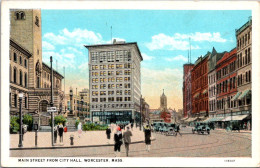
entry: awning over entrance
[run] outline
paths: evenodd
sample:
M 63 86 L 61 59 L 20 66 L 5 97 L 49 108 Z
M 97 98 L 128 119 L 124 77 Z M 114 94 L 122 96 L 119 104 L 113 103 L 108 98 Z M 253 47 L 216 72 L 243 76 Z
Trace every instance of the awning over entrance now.
M 230 117 L 232 116 L 228 116 L 224 119 L 221 121 L 237 121 L 245 119 L 248 115 L 238 115 L 234 116 Z
M 197 93 L 193 96 L 193 98 L 197 98 L 198 97 L 200 93 L 199 92 Z
M 198 118 L 189 118 L 185 121 L 187 122 L 191 122 L 197 119 Z
M 235 100 L 240 96 L 241 92 L 237 92 L 236 95 L 230 100 L 233 101 Z
M 251 93 L 251 90 L 249 89 L 245 91 L 239 96 L 238 100 L 239 99 L 240 100 L 244 98 L 246 96 Z
M 206 89 L 204 89 L 202 93 L 205 94 L 206 94 L 208 90 Z

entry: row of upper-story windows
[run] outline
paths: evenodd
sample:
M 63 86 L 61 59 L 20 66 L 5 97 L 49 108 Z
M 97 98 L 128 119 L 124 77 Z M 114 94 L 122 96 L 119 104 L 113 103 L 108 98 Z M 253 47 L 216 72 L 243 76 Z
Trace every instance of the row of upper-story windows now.
M 208 78 L 208 83 L 211 84 L 215 82 L 216 82 L 216 74 L 211 74 L 213 75 L 209 75 Z
M 243 74 L 239 74 L 238 77 L 238 83 L 237 81 L 238 86 L 240 86 L 251 82 L 251 70 L 250 70 L 248 71 L 247 71 Z
M 102 71 L 98 72 L 92 72 L 91 75 L 94 76 L 108 76 L 106 75 L 110 76 L 113 76 L 114 75 L 114 71 Z M 130 75 L 131 74 L 131 70 L 124 70 L 124 75 Z M 121 69 L 120 71 L 116 71 L 116 75 L 123 75 L 123 71 Z
M 217 85 L 217 94 L 224 93 L 236 88 L 236 77 L 234 77 L 232 78 L 228 79 L 230 80 L 226 80 L 218 84 Z
M 101 96 L 106 95 L 123 95 L 124 92 L 124 95 L 131 95 L 131 90 L 117 90 L 115 91 L 99 91 L 101 92 L 96 91 L 92 91 L 92 96 L 98 96 L 100 93 Z
M 123 64 L 115 64 L 101 65 L 97 66 L 99 65 L 92 65 L 91 68 L 93 70 L 95 70 L 102 69 L 100 70 L 105 69 L 103 70 L 108 69 L 114 69 L 116 66 L 116 69 L 129 68 L 131 68 L 131 63 L 127 63 Z
M 27 72 L 24 72 L 20 69 L 19 71 L 16 67 L 12 67 L 10 64 L 10 82 L 12 82 L 16 84 L 18 84 L 26 88 L 27 88 L 28 85 L 27 80 L 28 82 L 27 78 L 28 80 L 27 76 Z
M 27 65 L 27 60 L 25 57 L 23 60 L 22 56 L 18 56 L 16 52 L 15 51 L 11 57 L 11 53 L 10 56 L 10 60 L 11 60 L 16 63 L 19 63 L 20 65 L 25 67 L 26 69 L 28 64 Z
M 122 81 L 127 82 L 131 81 L 130 80 L 130 77 L 123 77 L 125 78 L 121 77 L 112 77 L 110 78 L 92 78 L 92 83 L 96 83 L 101 82 L 99 83 L 104 83 L 108 81 L 109 82 L 116 82 L 114 81 L 119 82 L 124 82 Z
M 90 53 L 91 57 L 91 62 L 95 63 L 96 62 L 122 62 L 131 61 L 131 52 L 129 51 L 124 50 L 124 51 L 122 50 L 118 50 L 120 51 L 108 51 L 96 52 L 92 52 Z
M 105 98 L 106 97 L 102 98 L 99 99 L 97 98 L 92 98 L 92 102 L 99 102 L 100 99 L 100 102 L 118 102 L 127 101 L 131 101 L 131 97 L 123 97 L 125 98 L 121 97 L 111 97 Z
M 242 48 L 248 44 L 250 43 L 250 35 L 251 31 L 248 32 L 238 39 L 237 40 L 237 46 L 238 50 Z
M 246 49 L 244 55 L 243 55 L 241 51 L 240 55 L 239 53 L 237 59 L 237 64 L 238 68 L 243 67 L 241 66 L 248 65 L 251 61 L 251 52 L 250 47 Z
M 126 107 L 124 108 L 129 107 L 129 108 L 132 107 L 133 109 L 134 105 L 132 104 L 104 104 L 104 108 L 119 108 Z M 96 109 L 100 110 L 99 108 L 103 108 L 101 104 L 100 107 L 98 106 L 100 105 L 92 105 L 91 107 L 92 109 Z M 114 114 L 119 115 L 121 113 L 122 116 L 123 114 L 123 112 L 117 112 Z M 93 112 L 93 115 L 98 115 L 99 112 Z M 112 102 L 115 100 L 111 101 L 113 100 L 109 101 L 107 102 Z M 105 111 L 103 115 L 107 113 Z M 97 100 L 96 102 L 98 102 Z
M 217 71 L 217 80 L 222 79 L 220 78 L 224 77 L 230 73 L 235 71 L 236 69 L 236 62 L 234 61 L 232 62 L 228 65 L 224 67 Z

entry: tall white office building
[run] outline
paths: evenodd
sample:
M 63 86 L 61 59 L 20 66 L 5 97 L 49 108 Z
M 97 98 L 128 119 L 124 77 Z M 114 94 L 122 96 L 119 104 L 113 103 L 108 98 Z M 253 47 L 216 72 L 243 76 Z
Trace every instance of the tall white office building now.
M 141 62 L 143 59 L 138 46 L 136 42 L 131 43 L 119 42 L 114 40 L 113 44 L 85 45 L 88 50 L 89 54 L 89 79 L 90 101 L 90 113 L 91 121 L 95 123 L 101 123 L 105 124 L 114 123 L 120 123 L 131 122 L 135 121 L 139 123 L 140 115 L 141 81 Z

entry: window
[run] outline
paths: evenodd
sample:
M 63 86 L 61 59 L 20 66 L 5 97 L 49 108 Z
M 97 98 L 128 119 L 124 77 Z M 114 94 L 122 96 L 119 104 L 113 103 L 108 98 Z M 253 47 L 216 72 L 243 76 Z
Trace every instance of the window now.
M 23 85 L 23 78 L 22 71 L 20 71 L 20 85 Z
M 13 82 L 16 83 L 17 81 L 17 71 L 15 67 L 14 66 L 14 69 L 13 72 L 14 70 L 13 75 Z
M 15 14 L 15 19 L 18 20 L 24 20 L 25 18 L 25 13 L 22 11 L 17 11 Z
M 97 62 L 98 60 L 98 52 L 91 52 L 91 61 L 93 62 Z
M 14 62 L 17 62 L 17 54 L 15 52 L 13 56 L 14 56 Z
M 249 71 L 248 74 L 248 82 L 251 82 L 251 71 Z
M 24 67 L 27 68 L 27 61 L 28 60 L 24 59 Z
M 106 62 L 106 57 L 107 53 L 105 52 L 100 52 L 100 62 Z
M 40 77 L 38 75 L 36 78 L 36 84 L 37 88 L 40 88 Z
M 39 28 L 39 20 L 38 16 L 35 16 L 35 23 Z
M 25 107 L 25 108 L 29 108 L 28 107 L 27 103 L 28 105 L 27 101 L 27 97 L 25 97 L 25 103 L 24 101 Z
M 248 58 L 247 59 L 249 64 L 250 62 L 250 48 L 248 48 L 248 55 L 247 53 Z
M 112 51 L 108 51 L 107 54 L 107 61 L 110 62 L 114 62 L 114 52 Z
M 14 106 L 17 107 L 17 94 L 14 94 Z

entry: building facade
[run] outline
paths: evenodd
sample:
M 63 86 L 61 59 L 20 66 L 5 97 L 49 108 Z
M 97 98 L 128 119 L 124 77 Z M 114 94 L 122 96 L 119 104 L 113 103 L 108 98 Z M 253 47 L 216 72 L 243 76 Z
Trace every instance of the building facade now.
M 65 98 L 66 116 L 70 116 L 74 118 L 79 118 L 83 121 L 89 121 L 90 116 L 89 109 L 89 91 L 88 89 L 84 89 L 78 93 L 77 88 L 75 93 L 74 91 L 73 93 L 73 88 L 70 88 L 70 93 L 68 94 L 66 94 Z
M 208 108 L 209 106 L 209 115 L 210 117 L 214 117 L 216 114 L 216 108 L 217 102 L 216 97 L 217 93 L 216 82 L 217 82 L 216 77 L 216 69 L 217 61 L 221 59 L 223 57 L 224 53 L 217 53 L 217 52 L 213 46 L 212 52 L 209 57 L 208 60 L 208 89 L 209 103 Z
M 209 51 L 205 56 L 201 56 L 197 59 L 191 72 L 192 80 L 192 116 L 204 117 L 205 116 L 208 114 L 208 67 L 207 62 L 208 64 L 208 58 L 211 53 Z
M 95 123 L 109 123 L 132 122 L 134 119 L 137 123 L 140 119 L 140 109 L 141 87 L 141 62 L 143 59 L 138 46 L 137 43 L 133 43 L 117 42 L 114 40 L 113 44 L 93 45 L 84 46 L 88 49 L 89 57 L 89 77 L 90 99 L 90 113 L 91 121 Z
M 183 69 L 184 67 L 183 84 L 183 117 L 185 118 L 189 116 L 191 116 L 192 112 L 192 86 L 191 75 L 191 71 L 194 66 L 194 64 L 184 64 Z
M 252 90 L 252 80 L 251 76 L 252 72 L 252 24 L 252 18 L 250 17 L 248 22 L 246 23 L 238 29 L 236 30 L 237 48 L 237 86 L 238 96 L 233 100 L 236 100 L 238 104 L 238 114 L 244 114 L 251 115 L 252 107 L 252 98 L 251 94 Z M 251 129 L 251 119 L 252 118 L 248 119 L 246 124 L 248 129 Z
M 34 119 L 41 125 L 49 125 L 50 114 L 47 111 L 47 107 L 50 106 L 51 94 L 51 87 L 50 83 L 51 79 L 51 70 L 49 66 L 42 62 L 42 42 L 41 19 L 41 10 L 35 9 L 31 10 L 10 10 L 10 15 L 10 54 L 10 114 L 16 115 L 18 110 L 17 101 L 17 96 L 18 92 L 23 92 L 25 96 L 23 100 L 24 107 L 23 111 L 32 115 Z M 58 112 L 62 114 L 65 110 L 64 103 L 64 94 L 61 89 L 63 76 L 55 70 L 53 72 L 54 104 Z
M 236 95 L 237 90 L 236 75 L 237 77 L 236 68 L 236 64 L 237 52 L 236 48 L 228 52 L 226 52 L 222 58 L 218 61 L 216 66 L 217 90 L 216 89 L 217 95 L 217 96 L 216 117 L 223 117 L 230 116 L 232 111 L 233 113 L 237 112 L 236 108 L 237 104 L 232 98 Z

